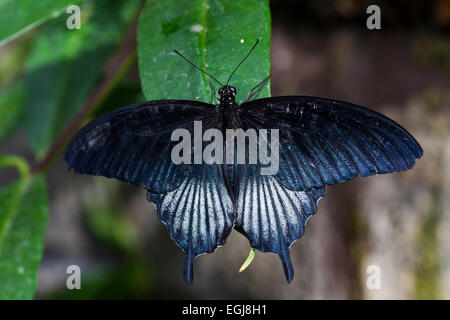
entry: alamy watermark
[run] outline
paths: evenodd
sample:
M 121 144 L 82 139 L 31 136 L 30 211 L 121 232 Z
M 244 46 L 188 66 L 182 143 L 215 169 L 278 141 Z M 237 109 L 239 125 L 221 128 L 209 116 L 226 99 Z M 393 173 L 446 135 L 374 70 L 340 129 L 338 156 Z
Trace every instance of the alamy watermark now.
M 71 5 L 67 7 L 66 12 L 66 13 L 71 15 L 66 19 L 66 25 L 69 30 L 80 29 L 81 29 L 81 10 L 79 6 L 77 5 Z
M 377 5 L 371 5 L 367 7 L 366 12 L 366 13 L 371 15 L 366 19 L 366 25 L 369 30 L 377 30 L 381 29 L 381 10 L 379 6 Z
M 377 290 L 381 289 L 381 268 L 377 265 L 369 265 L 367 268 L 366 272 L 368 275 L 366 282 L 366 285 L 369 290 Z
M 214 128 L 207 129 L 203 134 L 202 121 L 194 121 L 194 136 L 192 140 L 190 131 L 183 128 L 179 128 L 173 131 L 171 137 L 171 141 L 179 141 L 171 150 L 171 159 L 174 164 L 217 164 L 261 164 L 261 175 L 273 175 L 277 173 L 279 168 L 279 129 L 249 129 L 245 131 L 242 129 L 225 129 L 225 140 L 222 131 Z M 210 142 L 203 147 L 203 142 Z
M 77 265 L 69 265 L 66 270 L 66 273 L 69 274 L 69 275 L 66 281 L 66 285 L 69 290 L 77 289 L 81 289 L 81 268 Z

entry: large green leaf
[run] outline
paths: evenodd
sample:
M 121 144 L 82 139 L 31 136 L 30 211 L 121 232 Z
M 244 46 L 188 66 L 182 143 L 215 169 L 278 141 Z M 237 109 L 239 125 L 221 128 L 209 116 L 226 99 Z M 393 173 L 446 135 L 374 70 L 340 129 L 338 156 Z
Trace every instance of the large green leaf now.
M 80 8 L 84 14 L 84 20 L 80 30 L 68 30 L 59 17 L 44 27 L 42 33 L 36 41 L 27 64 L 28 75 L 27 84 L 27 93 L 25 105 L 25 127 L 31 147 L 37 155 L 41 155 L 46 151 L 53 141 L 83 104 L 97 83 L 108 58 L 113 53 L 137 9 L 139 4 L 138 0 L 99 0 L 93 3 L 87 2 Z
M 0 45 L 1 45 L 17 37 L 36 26 L 60 14 L 65 12 L 67 7 L 72 4 L 79 4 L 84 0 L 0 0 Z M 61 26 L 64 27 L 65 23 Z
M 236 73 L 231 82 L 238 90 L 237 100 L 242 101 L 253 87 L 270 74 L 270 17 L 269 0 L 179 0 L 177 1 L 149 1 L 144 9 L 140 18 L 138 30 L 138 53 L 140 73 L 143 90 L 148 99 L 197 99 L 207 102 L 211 102 L 211 91 L 208 83 L 209 79 L 175 54 L 172 50 L 176 49 L 197 65 L 211 74 L 224 84 L 233 70 L 246 54 L 257 39 L 261 41 L 252 54 Z M 262 91 L 260 96 L 270 96 L 270 83 Z M 216 90 L 219 86 L 214 82 Z
M 0 189 L 0 299 L 32 299 L 36 288 L 38 270 L 42 255 L 45 231 L 47 223 L 48 208 L 45 179 L 41 176 L 31 177 L 26 174 L 26 164 L 13 157 L 5 158 L 0 156 L 0 166 L 7 165 L 16 165 L 22 174 L 22 178 L 16 182 Z
M 2 88 L 2 93 L 0 96 L 0 141 L 1 141 L 18 126 L 20 120 L 22 116 L 23 104 L 24 89 L 23 82 L 19 81 L 11 85 L 6 88 Z

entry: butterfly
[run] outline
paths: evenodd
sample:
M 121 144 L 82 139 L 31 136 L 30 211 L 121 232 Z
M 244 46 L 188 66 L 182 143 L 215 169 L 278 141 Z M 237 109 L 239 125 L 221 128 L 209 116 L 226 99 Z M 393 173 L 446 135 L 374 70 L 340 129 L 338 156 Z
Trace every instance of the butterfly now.
M 359 177 L 409 170 L 423 154 L 422 148 L 412 135 L 395 122 L 379 113 L 354 104 L 324 98 L 300 96 L 287 96 L 253 99 L 265 84 L 268 77 L 252 90 L 241 105 L 236 104 L 236 88 L 228 84 L 234 73 L 256 47 L 257 42 L 233 72 L 224 85 L 176 51 L 183 58 L 221 85 L 217 104 L 185 100 L 163 100 L 149 101 L 120 108 L 105 114 L 87 124 L 71 140 L 65 152 L 65 158 L 70 170 L 76 173 L 105 176 L 137 185 L 143 185 L 147 192 L 147 199 L 156 205 L 158 217 L 167 227 L 170 237 L 185 252 L 184 281 L 190 285 L 193 280 L 193 261 L 199 255 L 212 252 L 223 245 L 233 228 L 245 235 L 254 249 L 279 254 L 288 283 L 292 281 L 294 274 L 289 248 L 291 244 L 303 235 L 308 218 L 316 212 L 319 199 L 325 195 L 325 186 Z M 172 138 L 176 129 L 195 136 L 197 123 L 202 123 L 201 135 L 207 132 L 223 133 L 230 129 L 246 132 L 253 130 L 267 133 L 259 136 L 264 146 L 277 149 L 277 170 L 270 174 L 261 174 L 267 163 L 258 159 L 250 163 L 247 154 L 241 162 L 173 162 L 173 151 L 181 141 Z M 190 159 L 207 147 L 208 141 L 184 151 Z M 224 150 L 231 144 L 225 139 Z M 249 142 L 243 144 L 251 149 Z M 231 159 L 236 160 L 237 151 Z M 263 149 L 260 145 L 254 151 Z

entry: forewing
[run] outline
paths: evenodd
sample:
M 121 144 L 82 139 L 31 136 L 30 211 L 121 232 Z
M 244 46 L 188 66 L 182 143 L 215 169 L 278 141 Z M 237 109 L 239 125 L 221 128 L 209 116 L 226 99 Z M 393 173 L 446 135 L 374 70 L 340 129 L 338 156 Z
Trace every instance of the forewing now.
M 148 192 L 147 196 L 149 201 L 155 203 L 160 220 L 164 222 L 169 231 L 171 239 L 184 250 L 186 257 L 184 271 L 184 278 L 187 284 L 191 284 L 193 280 L 193 260 L 200 254 L 213 252 L 219 246 L 224 244 L 233 227 L 234 221 L 234 209 L 232 201 L 223 180 L 223 169 L 221 165 L 211 164 L 213 165 L 194 165 L 192 175 L 186 178 L 177 189 L 167 193 L 159 194 Z
M 296 96 L 298 97 L 277 97 L 254 100 L 241 105 L 238 111 L 241 121 L 254 128 L 279 129 L 279 171 L 275 176 L 278 181 L 291 190 L 307 190 L 320 187 L 326 184 L 333 184 L 354 178 L 359 175 L 366 176 L 406 170 L 412 168 L 415 163 L 415 159 L 420 158 L 423 152 L 417 141 L 403 128 L 397 123 L 378 113 L 353 104 L 321 98 Z
M 138 185 L 142 184 L 146 189 L 156 192 L 165 192 L 176 189 L 192 171 L 191 166 L 186 164 L 175 165 L 171 159 L 171 150 L 178 141 L 171 141 L 171 133 L 178 128 L 186 128 L 193 136 L 193 121 L 202 120 L 207 124 L 214 116 L 215 110 L 214 106 L 201 102 L 177 100 L 160 100 L 147 102 L 118 109 L 102 116 L 94 120 L 81 129 L 70 142 L 65 153 L 65 158 L 70 168 L 76 173 L 98 175 L 117 179 Z
M 289 248 L 292 243 L 303 235 L 308 217 L 316 212 L 318 200 L 324 196 L 324 187 L 312 189 L 308 191 L 291 191 L 277 181 L 273 176 L 260 174 L 260 167 L 256 165 L 240 165 L 238 170 L 240 179 L 238 185 L 236 211 L 236 225 L 245 231 L 252 247 L 265 252 L 276 252 L 280 257 L 288 283 L 293 279 L 294 272 L 290 258 Z

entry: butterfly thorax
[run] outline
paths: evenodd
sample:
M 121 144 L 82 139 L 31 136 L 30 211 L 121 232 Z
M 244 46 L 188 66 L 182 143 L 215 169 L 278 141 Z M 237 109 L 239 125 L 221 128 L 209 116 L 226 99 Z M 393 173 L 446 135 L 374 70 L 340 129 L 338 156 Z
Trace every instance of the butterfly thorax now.
M 221 87 L 218 92 L 220 97 L 220 105 L 224 106 L 227 105 L 232 106 L 236 105 L 235 98 L 236 92 L 236 88 L 233 87 L 228 85 L 224 85 L 226 86 Z
M 237 113 L 236 112 L 237 105 L 235 99 L 236 94 L 236 90 L 233 86 L 226 85 L 220 88 L 218 92 L 220 97 L 219 102 L 219 108 L 221 116 L 222 129 L 232 128 L 236 129 L 239 121 L 236 117 Z

